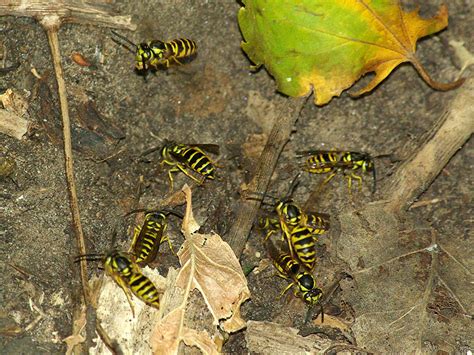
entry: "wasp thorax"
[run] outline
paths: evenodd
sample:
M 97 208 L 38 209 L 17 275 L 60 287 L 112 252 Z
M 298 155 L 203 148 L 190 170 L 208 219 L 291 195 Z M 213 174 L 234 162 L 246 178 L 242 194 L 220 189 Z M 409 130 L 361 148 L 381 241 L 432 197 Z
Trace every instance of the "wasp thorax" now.
M 303 295 L 304 301 L 310 304 L 314 304 L 318 302 L 320 299 L 322 295 L 322 291 L 318 288 L 315 288 L 307 292 Z

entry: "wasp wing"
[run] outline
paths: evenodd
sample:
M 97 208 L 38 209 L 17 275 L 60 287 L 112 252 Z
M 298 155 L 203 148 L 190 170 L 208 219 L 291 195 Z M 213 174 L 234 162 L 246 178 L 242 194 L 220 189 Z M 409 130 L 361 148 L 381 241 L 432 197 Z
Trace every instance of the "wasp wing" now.
M 199 148 L 213 154 L 218 155 L 219 155 L 220 147 L 219 145 L 215 144 L 185 144 L 188 145 L 190 147 L 194 147 Z

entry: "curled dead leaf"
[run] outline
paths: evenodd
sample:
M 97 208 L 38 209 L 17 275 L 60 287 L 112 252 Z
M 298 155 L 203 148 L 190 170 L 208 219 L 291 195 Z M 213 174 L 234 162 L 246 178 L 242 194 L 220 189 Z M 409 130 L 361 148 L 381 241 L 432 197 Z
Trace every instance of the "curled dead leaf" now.
M 164 296 L 162 305 L 163 317 L 153 331 L 151 342 L 154 353 L 176 353 L 182 341 L 189 346 L 195 346 L 205 353 L 220 353 L 221 336 L 216 324 L 225 332 L 235 332 L 245 327 L 245 322 L 240 316 L 240 306 L 250 295 L 245 277 L 238 261 L 231 248 L 216 233 L 206 234 L 196 233 L 200 227 L 195 220 L 192 213 L 191 192 L 190 188 L 186 185 L 183 189 L 187 202 L 187 208 L 183 222 L 182 231 L 186 239 L 178 253 L 179 260 L 182 266 L 176 278 L 176 282 Z M 193 329 L 188 326 L 186 320 L 187 315 L 192 313 L 194 303 L 188 302 L 194 289 L 198 289 L 211 314 L 211 319 L 205 320 L 206 324 L 201 327 L 208 330 Z

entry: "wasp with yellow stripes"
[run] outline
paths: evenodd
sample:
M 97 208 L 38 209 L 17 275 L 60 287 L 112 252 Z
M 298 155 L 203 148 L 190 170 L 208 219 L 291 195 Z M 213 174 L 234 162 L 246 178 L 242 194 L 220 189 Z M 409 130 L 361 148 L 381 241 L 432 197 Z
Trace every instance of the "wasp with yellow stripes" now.
M 314 278 L 298 261 L 291 257 L 291 255 L 283 251 L 279 252 L 275 246 L 270 241 L 266 241 L 266 246 L 272 260 L 273 264 L 277 270 L 279 276 L 285 279 L 291 280 L 291 283 L 281 292 L 281 296 L 291 288 L 295 286 L 294 294 L 301 297 L 309 306 L 317 304 L 320 300 L 323 294 L 322 290 L 318 288 Z
M 293 258 L 299 260 L 307 270 L 313 270 L 316 259 L 316 244 L 319 235 L 325 233 L 329 228 L 328 215 L 324 214 L 314 213 L 306 214 L 295 204 L 292 202 L 286 205 L 291 206 L 290 209 L 284 208 L 278 211 L 279 215 L 279 219 L 267 217 L 259 219 L 258 224 L 259 228 L 266 231 L 265 241 L 273 234 L 281 232 L 282 240 L 287 242 L 290 253 Z
M 372 158 L 368 153 L 347 151 L 327 150 L 311 150 L 307 151 L 300 151 L 296 152 L 297 156 L 302 157 L 307 157 L 302 166 L 303 170 L 315 174 L 329 174 L 327 178 L 323 181 L 322 186 L 329 182 L 336 174 L 343 173 L 348 180 L 349 191 L 351 191 L 352 185 L 352 179 L 356 179 L 359 183 L 359 189 L 362 185 L 362 176 L 357 173 L 366 174 L 371 173 L 373 178 L 372 193 L 376 191 L 376 172 L 374 163 Z
M 170 250 L 174 253 L 173 247 L 169 238 L 165 233 L 168 225 L 168 216 L 172 214 L 178 217 L 183 218 L 181 214 L 175 211 L 163 209 L 159 211 L 146 211 L 144 220 L 142 225 L 137 225 L 134 230 L 134 233 L 129 253 L 130 252 L 135 263 L 142 267 L 149 264 L 155 260 L 161 244 L 166 241 L 168 243 Z M 137 210 L 129 213 L 141 212 L 143 210 Z
M 159 68 L 169 68 L 171 63 L 182 65 L 184 60 L 189 60 L 194 58 L 197 52 L 197 46 L 194 40 L 183 38 L 175 39 L 168 41 L 155 40 L 147 42 L 143 42 L 137 45 L 124 36 L 112 30 L 112 32 L 118 39 L 112 37 L 113 41 L 135 54 L 135 70 L 140 74 L 146 75 L 149 70 L 155 71 Z
M 134 308 L 131 299 L 130 293 L 132 293 L 138 298 L 146 304 L 155 308 L 159 308 L 159 300 L 160 296 L 158 290 L 151 280 L 144 276 L 138 266 L 132 260 L 128 253 L 117 251 L 112 251 L 104 255 L 96 254 L 83 255 L 76 258 L 76 261 L 83 259 L 90 260 L 101 260 L 106 273 L 113 278 L 116 283 L 122 288 L 127 298 L 133 314 L 134 314 Z
M 206 179 L 215 180 L 215 164 L 204 151 L 205 150 L 211 153 L 218 154 L 219 152 L 219 146 L 214 144 L 196 144 L 190 145 L 179 143 L 172 141 L 165 141 L 161 147 L 155 147 L 142 154 L 144 155 L 148 154 L 156 150 L 161 149 L 161 154 L 162 158 L 161 165 L 168 165 L 172 167 L 168 170 L 171 191 L 173 188 L 173 184 L 174 180 L 172 174 L 181 171 L 187 176 L 195 181 L 200 185 L 202 185 Z
M 170 248 L 173 251 L 172 245 L 169 239 L 165 234 L 167 227 L 167 215 L 163 212 L 158 211 L 154 212 L 145 213 L 145 218 L 142 226 L 137 225 L 135 228 L 130 250 L 135 262 L 142 267 L 151 263 L 156 257 L 161 243 L 167 241 Z
M 329 215 L 325 213 L 311 212 L 303 213 L 300 219 L 300 223 L 292 225 L 291 220 L 291 216 L 287 214 L 283 214 L 281 220 L 285 227 L 286 233 L 290 234 L 297 225 L 302 225 L 308 228 L 313 235 L 321 235 L 327 232 L 330 228 Z M 267 231 L 267 234 L 265 240 L 269 238 L 272 234 L 277 233 L 280 231 L 284 232 L 281 227 L 280 219 L 268 217 L 260 217 L 258 220 L 258 228 Z M 286 223 L 284 222 L 290 219 L 290 223 Z

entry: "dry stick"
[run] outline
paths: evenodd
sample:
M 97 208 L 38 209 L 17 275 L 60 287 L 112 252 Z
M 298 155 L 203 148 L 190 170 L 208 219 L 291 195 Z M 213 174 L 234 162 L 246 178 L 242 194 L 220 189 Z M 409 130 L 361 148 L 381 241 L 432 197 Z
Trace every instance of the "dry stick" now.
M 279 101 L 287 101 L 282 103 L 283 108 L 275 119 L 273 127 L 263 151 L 255 168 L 255 174 L 249 185 L 249 191 L 260 193 L 265 193 L 280 154 L 283 148 L 289 139 L 293 128 L 307 99 L 308 98 L 287 98 L 279 96 Z M 239 258 L 242 253 L 260 205 L 260 201 L 247 199 L 242 196 L 235 221 L 230 230 L 227 240 L 237 257 Z
M 37 18 L 46 30 L 51 50 L 58 86 L 58 90 L 63 122 L 64 146 L 66 177 L 70 201 L 70 206 L 73 219 L 73 225 L 80 255 L 86 253 L 83 233 L 81 224 L 74 177 L 73 172 L 73 165 L 70 126 L 66 89 L 60 59 L 59 43 L 57 34 L 60 26 L 63 22 L 97 24 L 119 28 L 136 29 L 135 25 L 131 23 L 130 16 L 113 16 L 109 14 L 108 3 L 84 4 L 71 1 L 37 1 L 11 0 L 0 3 L 0 16 L 24 16 Z M 86 304 L 90 304 L 90 292 L 87 280 L 87 265 L 86 260 L 81 260 L 81 281 Z
M 41 1 L 15 0 L 0 0 L 0 16 L 34 17 L 40 19 L 47 16 L 60 16 L 60 23 L 77 23 L 90 24 L 134 30 L 136 26 L 132 24 L 130 16 L 114 16 L 110 14 L 110 5 L 104 1 L 97 1 L 88 3 L 75 1 L 61 0 L 45 0 Z
M 62 73 L 58 38 L 57 33 L 61 23 L 66 22 L 93 24 L 99 24 L 116 28 L 136 29 L 135 25 L 131 23 L 130 16 L 113 16 L 109 13 L 107 4 L 103 3 L 101 8 L 89 4 L 75 3 L 71 1 L 39 1 L 31 2 L 20 0 L 3 1 L 0 5 L 0 16 L 8 15 L 34 17 L 38 19 L 46 30 L 51 49 L 58 87 L 58 94 L 62 113 L 64 141 L 65 164 L 71 212 L 73 217 L 73 225 L 79 252 L 85 255 L 85 246 L 80 217 L 74 178 L 70 129 L 70 124 L 65 84 Z M 81 280 L 86 306 L 91 303 L 89 286 L 87 280 L 87 266 L 85 260 L 81 260 Z M 98 321 L 96 330 L 103 340 L 108 338 Z
M 66 88 L 63 76 L 63 73 L 60 61 L 60 55 L 58 37 L 58 31 L 61 23 L 60 18 L 56 15 L 50 15 L 42 18 L 40 22 L 47 32 L 48 40 L 50 45 L 52 56 L 58 87 L 59 98 L 63 124 L 64 149 L 65 167 L 72 218 L 76 240 L 80 255 L 86 254 L 86 250 L 81 222 L 77 196 L 76 187 L 73 170 L 72 143 L 71 138 L 70 121 L 68 107 Z M 87 263 L 85 259 L 81 257 L 80 264 L 80 270 L 83 292 L 86 304 L 90 304 L 90 292 L 88 284 L 87 271 Z
M 474 131 L 474 78 L 469 78 L 459 90 L 450 104 L 424 139 L 422 145 L 399 167 L 395 173 L 382 187 L 381 191 L 385 191 L 383 200 L 387 203 L 387 208 L 393 212 L 397 212 L 408 209 L 413 202 L 432 182 L 452 157 L 463 145 L 469 138 Z

